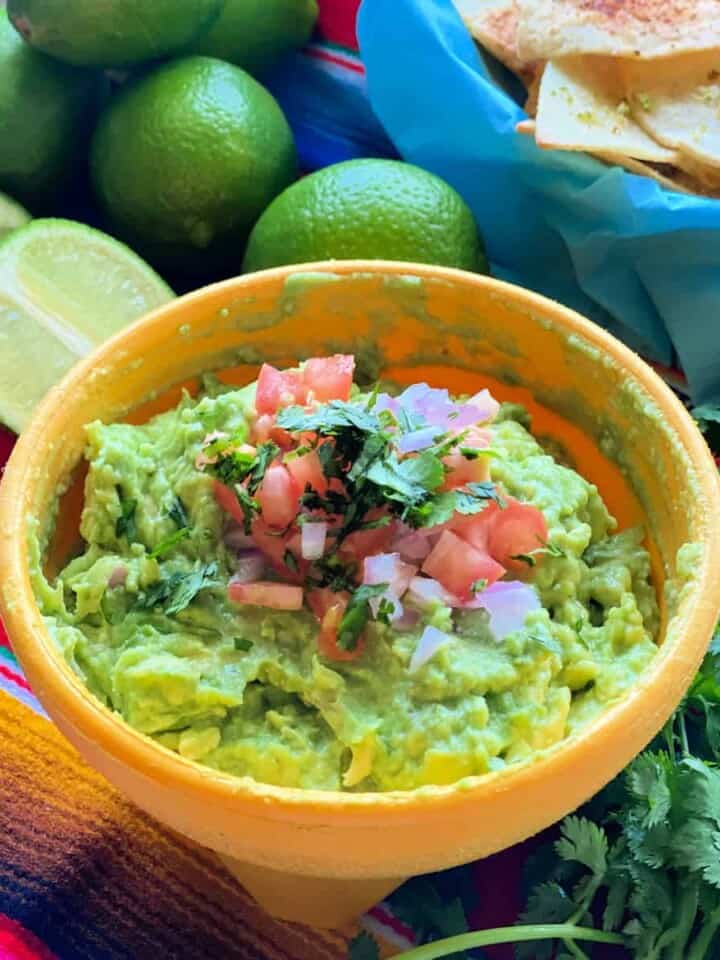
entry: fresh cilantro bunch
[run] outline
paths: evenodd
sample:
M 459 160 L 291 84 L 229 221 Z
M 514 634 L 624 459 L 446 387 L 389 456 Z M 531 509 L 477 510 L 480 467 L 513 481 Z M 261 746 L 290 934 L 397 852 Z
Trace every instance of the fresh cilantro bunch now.
M 686 698 L 653 744 L 630 764 L 626 771 L 574 816 L 564 819 L 556 843 L 536 854 L 528 868 L 538 875 L 528 899 L 527 908 L 517 926 L 467 933 L 425 943 L 401 955 L 402 960 L 432 960 L 499 943 L 515 943 L 517 960 L 585 960 L 610 954 L 593 952 L 595 944 L 616 946 L 614 956 L 637 960 L 712 960 L 720 956 L 720 672 L 720 629 Z M 353 960 L 377 960 L 377 945 L 364 933 L 350 952 Z M 416 903 L 416 912 L 423 914 L 423 903 Z

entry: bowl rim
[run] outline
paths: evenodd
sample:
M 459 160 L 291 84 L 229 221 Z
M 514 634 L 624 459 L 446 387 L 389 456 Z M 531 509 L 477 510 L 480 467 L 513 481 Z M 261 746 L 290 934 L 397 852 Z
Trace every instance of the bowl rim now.
M 0 610 L 20 661 L 32 678 L 42 678 L 36 689 L 39 698 L 62 704 L 62 716 L 88 740 L 101 745 L 115 760 L 152 779 L 161 778 L 163 787 L 201 794 L 203 799 L 239 805 L 261 803 L 328 816 L 340 811 L 363 819 L 378 812 L 403 816 L 430 807 L 441 812 L 482 793 L 505 793 L 558 775 L 584 753 L 588 741 L 608 741 L 633 718 L 636 701 L 651 693 L 675 663 L 673 655 L 657 656 L 630 690 L 589 724 L 553 746 L 537 752 L 531 760 L 480 775 L 469 776 L 448 785 L 429 785 L 409 790 L 357 793 L 276 786 L 215 770 L 181 756 L 139 732 L 94 697 L 58 651 L 41 619 L 29 578 L 27 538 L 0 536 L 0 566 L 6 582 L 14 584 L 13 603 L 0 591 Z M 720 568 L 720 525 L 711 520 L 720 514 L 720 480 L 709 449 L 684 405 L 648 364 L 609 333 L 575 311 L 530 290 L 494 278 L 457 269 L 400 261 L 366 260 L 335 260 L 284 266 L 224 280 L 179 297 L 138 319 L 77 363 L 39 405 L 8 460 L 0 497 L 0 530 L 8 525 L 6 514 L 26 518 L 24 488 L 41 467 L 40 452 L 55 411 L 97 367 L 108 361 L 139 328 L 161 325 L 176 314 L 186 315 L 194 305 L 227 291 L 230 297 L 240 295 L 262 278 L 283 281 L 296 274 L 330 273 L 340 275 L 413 276 L 425 281 L 469 285 L 501 298 L 527 311 L 546 316 L 615 360 L 665 415 L 694 468 L 700 492 L 708 507 L 702 529 L 702 560 L 692 588 L 692 604 L 673 652 L 688 638 L 703 637 L 702 651 L 697 641 L 691 646 L 698 662 L 720 615 L 720 591 L 713 581 L 713 570 Z

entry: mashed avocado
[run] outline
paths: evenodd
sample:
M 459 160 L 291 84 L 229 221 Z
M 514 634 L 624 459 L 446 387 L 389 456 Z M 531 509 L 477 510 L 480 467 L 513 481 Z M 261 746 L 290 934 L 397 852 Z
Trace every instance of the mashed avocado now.
M 535 589 L 541 605 L 527 614 L 522 625 L 500 638 L 493 633 L 486 609 L 449 607 L 441 598 L 405 607 L 412 616 L 403 626 L 370 616 L 364 626 L 362 646 L 351 659 L 330 659 L 318 650 L 319 621 L 310 609 L 282 610 L 230 601 L 227 588 L 239 562 L 227 536 L 228 518 L 216 501 L 215 478 L 197 464 L 210 436 L 232 436 L 235 444 L 251 438 L 256 402 L 255 384 L 241 390 L 211 390 L 142 425 L 92 423 L 87 429 L 89 466 L 81 528 L 85 546 L 49 587 L 37 573 L 37 593 L 49 630 L 69 663 L 97 698 L 141 732 L 183 756 L 220 770 L 272 784 L 324 789 L 391 790 L 447 783 L 523 760 L 571 734 L 624 694 L 656 653 L 657 607 L 641 530 L 618 533 L 595 487 L 544 451 L 512 410 L 488 424 L 492 482 L 502 494 L 539 508 L 547 522 L 549 549 L 539 550 L 519 576 Z M 410 670 L 412 658 L 428 625 L 447 639 L 419 669 Z

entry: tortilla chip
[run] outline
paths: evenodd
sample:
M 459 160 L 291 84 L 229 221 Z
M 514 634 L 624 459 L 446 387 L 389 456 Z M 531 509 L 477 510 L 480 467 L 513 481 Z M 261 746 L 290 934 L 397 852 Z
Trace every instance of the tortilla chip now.
M 682 184 L 679 178 L 679 172 L 674 167 L 666 165 L 653 165 L 620 155 L 608 154 L 596 154 L 597 159 L 614 166 L 618 166 L 634 174 L 647 177 L 654 180 L 666 189 L 673 192 L 688 193 L 697 192 Z
M 518 56 L 516 43 L 518 20 L 517 0 L 452 0 L 474 38 L 501 62 L 512 71 L 522 75 L 526 73 L 531 64 Z
M 675 55 L 683 52 L 720 49 L 720 0 L 518 0 L 519 12 L 517 47 L 520 58 L 525 60 L 557 58 L 588 54 L 595 54 L 646 59 Z
M 634 120 L 624 96 L 623 88 L 615 61 L 605 58 L 594 57 L 571 59 L 548 63 L 542 77 L 536 123 L 536 140 L 541 147 L 619 155 L 660 163 L 674 164 L 677 158 L 675 151 L 662 146 L 648 136 Z
M 527 115 L 534 118 L 537 114 L 540 86 L 545 67 L 544 63 L 537 66 L 533 73 L 532 77 L 528 84 L 527 94 L 528 94 L 524 108 Z
M 518 134 L 535 137 L 536 124 L 534 119 L 527 119 L 517 123 L 515 129 Z
M 652 62 L 628 61 L 618 64 L 626 96 L 636 122 L 655 139 L 686 156 L 696 163 L 720 168 L 720 50 L 701 54 L 695 53 Z

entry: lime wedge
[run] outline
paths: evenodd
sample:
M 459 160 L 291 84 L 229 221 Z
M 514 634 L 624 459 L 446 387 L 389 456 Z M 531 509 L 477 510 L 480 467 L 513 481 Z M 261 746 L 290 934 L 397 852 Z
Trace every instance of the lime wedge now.
M 72 221 L 39 219 L 7 235 L 0 243 L 0 421 L 19 433 L 39 401 L 79 358 L 134 320 L 175 296 L 161 278 L 130 249 L 99 231 Z
M 24 208 L 4 194 L 0 193 L 0 240 L 10 231 L 24 225 L 30 221 L 30 216 Z

